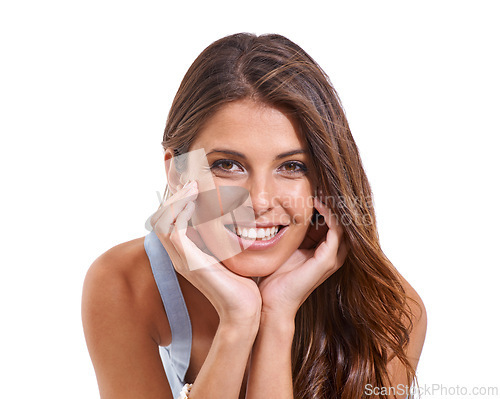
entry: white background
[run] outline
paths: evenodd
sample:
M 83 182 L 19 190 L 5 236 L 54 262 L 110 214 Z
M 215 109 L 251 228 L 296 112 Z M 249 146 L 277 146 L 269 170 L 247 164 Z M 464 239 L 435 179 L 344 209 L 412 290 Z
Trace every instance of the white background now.
M 215 2 L 173 4 L 157 1 L 46 1 L 4 1 L 0 7 L 1 219 L 2 262 L 0 284 L 1 330 L 0 398 L 98 398 L 97 385 L 81 327 L 80 310 L 81 289 L 86 270 L 96 257 L 114 245 L 145 235 L 144 221 L 157 207 L 156 191 L 163 193 L 165 181 L 160 142 L 169 106 L 185 71 L 199 53 L 214 40 L 237 31 L 281 33 L 301 45 L 329 74 L 342 100 L 373 189 L 382 246 L 387 255 L 420 294 L 428 311 L 428 332 L 418 371 L 420 385 L 499 386 L 498 293 L 499 188 L 498 181 L 500 64 L 498 54 L 500 31 L 498 1 L 338 2 Z

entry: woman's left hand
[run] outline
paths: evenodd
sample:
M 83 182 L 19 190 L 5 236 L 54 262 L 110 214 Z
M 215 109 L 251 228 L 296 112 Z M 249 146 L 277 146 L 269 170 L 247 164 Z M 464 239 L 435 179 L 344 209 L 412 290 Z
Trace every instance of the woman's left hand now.
M 262 312 L 286 318 L 293 321 L 297 311 L 311 293 L 330 276 L 342 266 L 347 254 L 347 249 L 343 235 L 342 227 L 331 210 L 315 196 L 313 205 L 324 218 L 328 229 L 322 241 L 314 249 L 298 249 L 272 274 L 258 280 L 258 284 L 262 299 Z

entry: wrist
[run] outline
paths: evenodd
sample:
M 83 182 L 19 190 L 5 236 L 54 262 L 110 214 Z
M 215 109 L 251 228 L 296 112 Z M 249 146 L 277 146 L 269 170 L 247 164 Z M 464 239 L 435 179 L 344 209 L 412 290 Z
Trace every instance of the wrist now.
M 247 338 L 251 339 L 255 338 L 259 329 L 260 321 L 260 314 L 250 318 L 237 318 L 239 319 L 222 317 L 220 319 L 219 326 L 217 332 L 226 336 L 230 338 L 233 337 L 239 337 L 239 339 L 247 337 Z
M 230 326 L 237 328 L 247 328 L 251 329 L 255 328 L 258 329 L 259 325 L 262 306 L 261 303 L 253 304 L 241 306 L 238 308 L 229 309 L 221 306 L 221 309 L 216 309 L 219 316 L 219 325 Z
M 283 334 L 284 337 L 289 336 L 293 337 L 295 330 L 295 315 L 293 315 L 281 312 L 275 312 L 263 310 L 261 313 L 260 321 L 260 325 L 259 329 L 262 330 L 266 329 L 275 331 L 280 334 Z

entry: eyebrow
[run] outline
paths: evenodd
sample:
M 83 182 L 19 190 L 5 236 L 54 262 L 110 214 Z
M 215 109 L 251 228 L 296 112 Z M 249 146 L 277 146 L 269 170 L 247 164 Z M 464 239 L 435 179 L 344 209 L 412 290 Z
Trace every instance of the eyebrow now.
M 207 156 L 213 153 L 222 153 L 236 156 L 246 160 L 247 159 L 245 155 L 239 152 L 231 150 L 221 149 L 214 149 L 208 153 L 207 152 Z M 297 154 L 305 154 L 306 152 L 305 150 L 301 149 L 295 149 L 297 150 L 293 150 L 282 153 L 276 156 L 275 159 L 276 160 L 280 159 Z

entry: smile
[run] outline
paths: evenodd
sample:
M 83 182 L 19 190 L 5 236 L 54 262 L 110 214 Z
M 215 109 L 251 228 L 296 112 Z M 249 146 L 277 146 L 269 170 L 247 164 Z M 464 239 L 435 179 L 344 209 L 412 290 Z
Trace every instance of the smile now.
M 256 228 L 244 227 L 236 226 L 236 230 L 234 225 L 226 225 L 224 226 L 241 238 L 260 240 L 264 241 L 272 239 L 276 235 L 280 229 L 285 227 L 281 225 L 265 228 Z
M 240 245 L 240 247 L 252 250 L 261 250 L 273 247 L 278 243 L 288 229 L 289 226 L 285 225 L 277 225 L 265 228 L 257 228 L 237 226 L 230 224 L 225 225 L 225 227 L 231 234 L 230 234 Z

